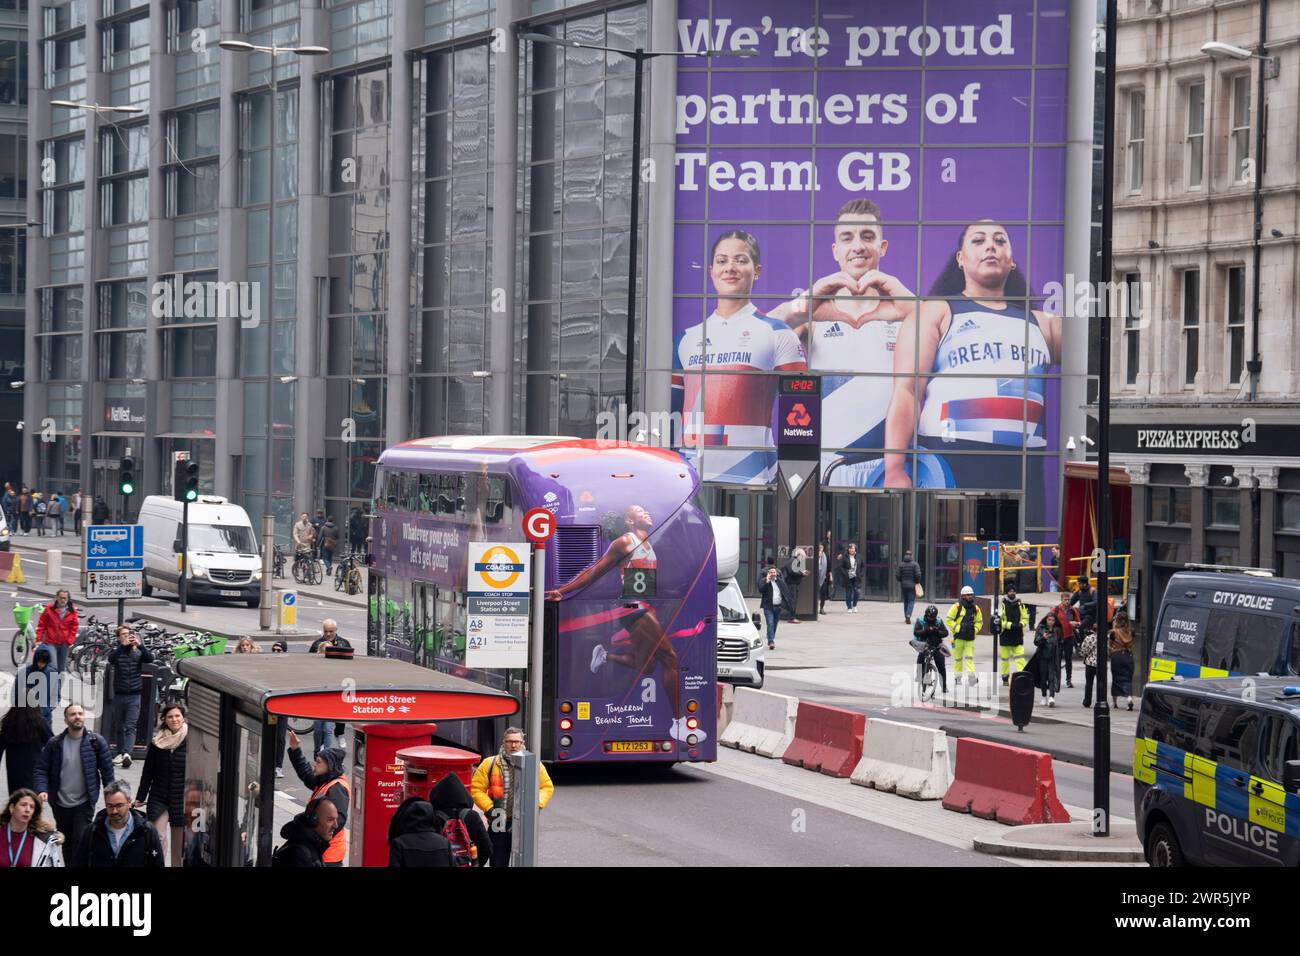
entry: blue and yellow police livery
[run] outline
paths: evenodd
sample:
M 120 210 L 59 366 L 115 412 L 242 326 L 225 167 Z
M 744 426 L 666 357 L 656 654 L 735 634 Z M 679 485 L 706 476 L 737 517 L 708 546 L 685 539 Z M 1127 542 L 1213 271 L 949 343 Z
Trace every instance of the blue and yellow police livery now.
M 1149 683 L 1179 678 L 1211 678 L 1244 675 L 1300 675 L 1300 581 L 1221 572 L 1177 572 L 1171 579 L 1164 594 L 1150 646 L 1148 679 Z
M 1207 865 L 1300 866 L 1300 686 L 1288 679 L 1268 676 L 1186 680 L 1178 678 L 1146 686 L 1136 733 L 1133 768 L 1136 823 L 1149 863 L 1153 866 Z

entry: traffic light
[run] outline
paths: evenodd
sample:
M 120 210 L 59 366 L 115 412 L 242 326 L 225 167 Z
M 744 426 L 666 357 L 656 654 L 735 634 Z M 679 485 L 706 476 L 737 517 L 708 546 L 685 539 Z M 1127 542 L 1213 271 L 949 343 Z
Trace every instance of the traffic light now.
M 135 469 L 133 458 L 129 456 L 125 456 L 119 459 L 119 492 L 124 497 L 129 497 L 134 494 L 136 487 Z
M 192 460 L 177 460 L 174 465 L 173 488 L 175 500 L 192 503 L 196 501 L 199 496 L 199 464 Z

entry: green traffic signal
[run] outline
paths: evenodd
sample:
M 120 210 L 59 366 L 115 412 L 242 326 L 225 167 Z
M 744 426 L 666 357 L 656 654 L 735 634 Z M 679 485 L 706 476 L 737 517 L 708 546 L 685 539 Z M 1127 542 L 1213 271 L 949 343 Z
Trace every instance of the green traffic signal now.
M 186 501 L 191 503 L 197 500 L 199 495 L 197 489 L 190 488 L 185 490 L 184 495 Z
M 131 456 L 123 456 L 119 461 L 119 492 L 124 497 L 128 497 L 134 494 L 135 489 L 134 462 Z

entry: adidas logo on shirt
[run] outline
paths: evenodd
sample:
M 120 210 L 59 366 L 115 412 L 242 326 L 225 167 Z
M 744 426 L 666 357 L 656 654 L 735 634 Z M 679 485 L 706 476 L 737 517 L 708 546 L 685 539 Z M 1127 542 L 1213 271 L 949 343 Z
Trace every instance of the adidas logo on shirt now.
M 831 325 L 831 327 L 824 334 L 824 338 L 837 337 L 842 337 L 844 334 L 837 321 Z
M 978 329 L 978 324 L 972 319 L 968 318 L 965 322 L 960 325 L 957 330 L 958 334 Z

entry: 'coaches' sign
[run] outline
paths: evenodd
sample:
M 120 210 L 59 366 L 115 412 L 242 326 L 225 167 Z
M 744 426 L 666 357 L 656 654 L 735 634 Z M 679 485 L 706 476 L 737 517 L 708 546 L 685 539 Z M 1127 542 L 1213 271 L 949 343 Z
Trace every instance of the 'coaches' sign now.
M 1293 457 L 1300 448 L 1300 426 L 1247 422 L 1243 424 L 1177 424 L 1171 425 L 1111 424 L 1111 451 L 1123 454 L 1151 453 L 1158 454 L 1201 453 L 1214 454 Z

